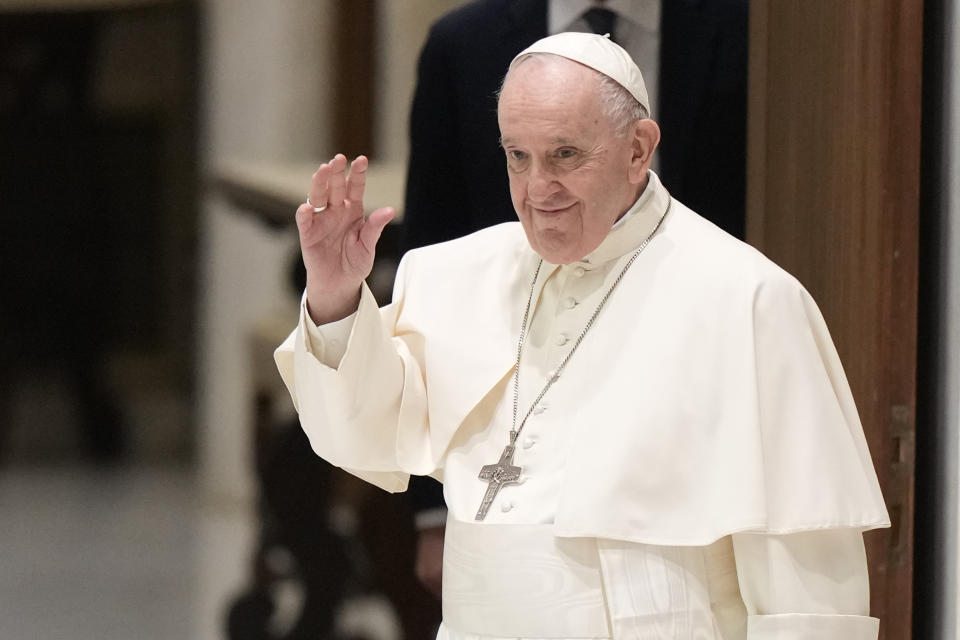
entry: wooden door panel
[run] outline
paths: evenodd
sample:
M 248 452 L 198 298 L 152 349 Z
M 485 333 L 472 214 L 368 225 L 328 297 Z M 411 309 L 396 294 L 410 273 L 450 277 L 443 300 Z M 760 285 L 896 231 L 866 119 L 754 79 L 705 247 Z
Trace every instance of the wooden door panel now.
M 871 572 L 871 613 L 881 618 L 881 639 L 909 639 L 911 618 L 913 504 L 920 136 L 920 85 L 922 56 L 922 3 L 918 0 L 782 0 L 751 3 L 751 20 L 747 240 L 800 279 L 816 299 L 828 323 L 850 381 L 894 527 L 866 534 Z

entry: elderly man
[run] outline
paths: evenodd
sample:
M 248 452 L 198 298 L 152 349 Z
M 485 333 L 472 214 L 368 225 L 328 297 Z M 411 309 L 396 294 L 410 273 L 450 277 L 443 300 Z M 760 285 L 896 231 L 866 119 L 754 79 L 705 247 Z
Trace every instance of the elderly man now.
M 317 170 L 297 220 L 307 279 L 301 321 L 275 357 L 315 451 L 327 460 L 389 491 L 404 490 L 410 473 L 441 478 L 448 507 L 441 638 L 805 638 L 859 640 L 878 637 L 878 621 L 868 615 L 868 582 L 862 531 L 889 524 L 861 427 L 840 363 L 816 305 L 795 279 L 672 198 L 648 165 L 659 140 L 640 73 L 625 51 L 599 35 L 563 33 L 540 40 L 512 61 L 497 109 L 513 204 L 521 223 L 506 223 L 457 240 L 410 252 L 400 266 L 392 304 L 379 310 L 365 285 L 380 232 L 394 214 L 387 208 L 362 216 L 366 160 L 337 157 Z

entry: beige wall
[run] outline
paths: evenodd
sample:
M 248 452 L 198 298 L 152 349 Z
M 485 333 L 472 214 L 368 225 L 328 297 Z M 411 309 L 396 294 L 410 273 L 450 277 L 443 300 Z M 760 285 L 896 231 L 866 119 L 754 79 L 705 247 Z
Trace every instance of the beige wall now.
M 333 0 L 284 0 L 280 2 L 265 0 L 207 0 L 204 42 L 204 86 L 206 137 L 205 151 L 209 159 L 237 156 L 253 156 L 262 161 L 313 158 L 326 148 L 327 132 L 324 127 L 330 97 L 324 90 L 329 73 L 324 64 L 329 57 L 326 44 L 329 40 L 327 20 Z
M 318 161 L 331 155 L 327 125 L 332 95 L 326 91 L 336 60 L 329 49 L 332 10 L 336 0 L 207 0 L 202 71 L 204 112 L 203 162 L 206 173 L 215 173 L 218 163 L 236 160 L 284 165 Z M 289 312 L 296 302 L 287 289 L 287 269 L 296 244 L 292 230 L 269 230 L 244 212 L 237 211 L 217 193 L 209 189 L 203 197 L 199 341 L 198 452 L 201 481 L 210 499 L 249 503 L 254 491 L 250 472 L 253 373 L 250 364 L 253 327 L 278 310 Z M 419 52 L 431 23 L 441 14 L 465 0 L 379 0 L 376 11 L 380 36 L 375 44 L 376 55 L 376 132 L 381 148 L 374 161 L 404 164 L 407 156 L 407 123 Z
M 210 175 L 225 158 L 244 158 L 259 162 L 282 162 L 317 158 L 328 142 L 324 125 L 329 97 L 323 92 L 327 38 L 325 18 L 332 1 L 298 0 L 207 0 L 203 44 L 203 171 Z M 198 453 L 201 480 L 207 495 L 216 499 L 248 501 L 252 494 L 250 447 L 252 392 L 249 348 L 252 326 L 273 308 L 287 303 L 285 271 L 294 239 L 287 233 L 268 229 L 243 212 L 236 211 L 209 189 L 202 198 L 202 231 L 199 346 Z

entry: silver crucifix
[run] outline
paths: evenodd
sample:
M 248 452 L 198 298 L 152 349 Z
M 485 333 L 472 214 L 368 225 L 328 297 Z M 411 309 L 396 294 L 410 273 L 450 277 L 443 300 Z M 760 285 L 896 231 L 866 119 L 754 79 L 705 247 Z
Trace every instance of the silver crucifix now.
M 517 483 L 521 473 L 521 467 L 512 465 L 515 447 L 513 443 L 506 446 L 497 464 L 483 465 L 478 478 L 489 482 L 488 486 L 479 509 L 475 517 L 476 522 L 484 519 L 494 499 L 502 486 Z

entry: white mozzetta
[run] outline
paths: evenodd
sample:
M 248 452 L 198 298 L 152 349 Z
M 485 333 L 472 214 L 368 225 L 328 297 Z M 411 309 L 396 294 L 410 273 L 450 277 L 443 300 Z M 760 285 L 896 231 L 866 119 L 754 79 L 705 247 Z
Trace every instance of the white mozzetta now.
M 662 228 L 629 271 L 563 375 L 546 396 L 553 428 L 569 432 L 567 467 L 554 521 L 556 535 L 604 537 L 652 544 L 705 545 L 736 531 L 783 533 L 841 527 L 866 529 L 889 524 L 854 403 L 833 345 L 815 303 L 798 282 L 753 249 L 725 234 L 675 200 Z M 507 223 L 458 240 L 410 252 L 400 266 L 393 303 L 381 310 L 366 289 L 339 369 L 327 367 L 306 349 L 304 319 L 275 355 L 316 452 L 337 465 L 364 472 L 386 490 L 403 490 L 407 473 L 432 474 L 445 465 L 451 441 L 489 440 L 489 448 L 476 448 L 484 464 L 496 459 L 506 440 L 506 425 L 491 423 L 512 368 L 523 305 L 539 258 L 530 249 L 518 223 Z M 652 172 L 650 185 L 621 235 L 644 237 L 665 208 L 668 195 Z M 521 378 L 532 381 L 543 374 L 534 369 Z M 531 333 L 544 315 L 537 306 Z

